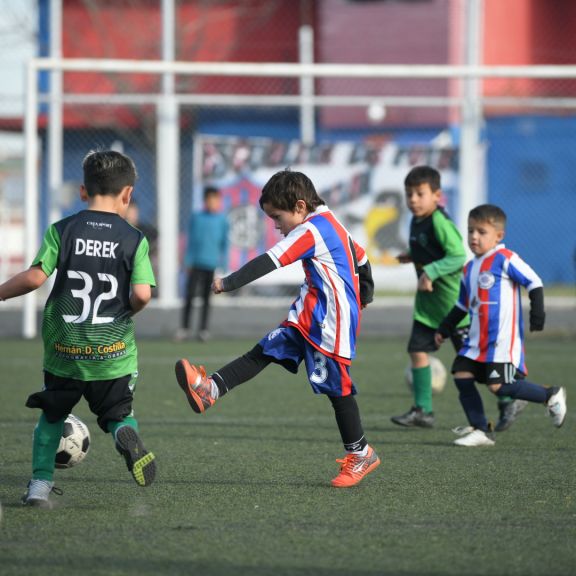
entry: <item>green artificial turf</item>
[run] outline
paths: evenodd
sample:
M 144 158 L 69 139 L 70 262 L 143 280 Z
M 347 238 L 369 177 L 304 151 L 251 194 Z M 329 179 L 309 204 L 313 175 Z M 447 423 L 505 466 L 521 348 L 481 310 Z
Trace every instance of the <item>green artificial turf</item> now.
M 25 398 L 41 387 L 41 343 L 0 340 L 0 500 L 3 512 L 0 527 L 0 575 L 158 575 L 171 574 L 220 575 L 436 575 L 568 575 L 576 573 L 576 466 L 575 419 L 570 412 L 562 429 L 554 429 L 542 406 L 529 405 L 511 429 L 498 435 L 494 448 L 457 448 L 450 428 L 466 423 L 452 382 L 434 400 L 437 426 L 431 430 L 398 429 L 389 417 L 407 411 L 412 401 L 403 377 L 407 359 L 404 339 L 363 339 L 352 371 L 367 437 L 380 456 L 383 464 L 357 487 L 337 490 L 329 486 L 343 452 L 329 401 L 313 395 L 302 372 L 296 377 L 274 365 L 233 391 L 202 416 L 192 413 L 172 374 L 175 360 L 185 355 L 212 371 L 250 348 L 254 340 L 177 344 L 166 341 L 140 341 L 140 377 L 134 405 L 145 445 L 158 456 L 157 482 L 147 489 L 136 486 L 108 436 L 101 432 L 84 402 L 73 411 L 91 428 L 92 444 L 86 460 L 73 469 L 56 471 L 56 483 L 65 494 L 53 497 L 57 507 L 49 511 L 23 507 L 19 502 L 30 474 L 32 431 L 39 413 L 24 407 Z M 576 397 L 574 341 L 538 338 L 527 341 L 527 357 L 532 381 L 567 386 L 569 402 Z M 489 418 L 497 418 L 496 398 L 482 391 Z M 448 367 L 453 355 L 446 345 L 438 355 Z

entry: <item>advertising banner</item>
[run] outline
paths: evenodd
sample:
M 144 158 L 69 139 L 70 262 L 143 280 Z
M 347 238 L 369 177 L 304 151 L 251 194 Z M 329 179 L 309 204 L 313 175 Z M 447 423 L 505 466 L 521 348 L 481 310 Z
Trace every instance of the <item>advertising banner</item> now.
M 378 290 L 405 290 L 414 287 L 415 275 L 411 265 L 399 265 L 395 257 L 407 249 L 410 214 L 405 205 L 403 184 L 406 174 L 414 165 L 427 164 L 435 167 L 441 172 L 444 201 L 449 212 L 454 208 L 457 177 L 457 150 L 451 147 L 442 147 L 433 143 L 420 145 L 403 145 L 392 140 L 373 142 L 331 142 L 308 145 L 301 142 L 254 138 L 250 139 L 203 135 L 197 135 L 194 143 L 195 155 L 193 209 L 201 209 L 203 187 L 209 184 L 221 188 L 225 208 L 229 216 L 231 233 L 230 269 L 235 270 L 276 243 L 280 237 L 259 206 L 260 189 L 274 173 L 287 168 L 305 173 L 313 182 L 319 194 L 353 236 L 368 252 Z M 298 263 L 268 275 L 263 282 L 282 284 L 300 283 L 304 279 Z

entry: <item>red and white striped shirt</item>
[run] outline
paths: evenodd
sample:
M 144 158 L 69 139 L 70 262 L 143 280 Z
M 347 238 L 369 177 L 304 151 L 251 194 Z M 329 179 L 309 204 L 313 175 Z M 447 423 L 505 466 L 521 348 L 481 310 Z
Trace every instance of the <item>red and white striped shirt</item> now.
M 349 233 L 326 206 L 319 206 L 313 213 L 309 214 L 303 223 L 299 225 L 267 252 L 278 268 L 302 259 L 305 278 L 299 296 L 290 307 L 287 322 L 298 329 L 303 336 L 315 347 L 327 355 L 339 359 L 348 364 L 355 355 L 355 345 L 360 323 L 360 297 L 358 267 L 368 262 L 365 252 L 351 237 Z
M 515 253 L 500 244 L 487 253 L 468 262 L 464 269 L 457 306 L 469 313 L 471 321 L 469 336 L 459 354 L 479 362 L 510 363 L 527 375 L 524 355 L 524 329 L 521 304 L 521 287 L 524 286 L 528 291 L 542 286 L 542 281 L 532 268 Z

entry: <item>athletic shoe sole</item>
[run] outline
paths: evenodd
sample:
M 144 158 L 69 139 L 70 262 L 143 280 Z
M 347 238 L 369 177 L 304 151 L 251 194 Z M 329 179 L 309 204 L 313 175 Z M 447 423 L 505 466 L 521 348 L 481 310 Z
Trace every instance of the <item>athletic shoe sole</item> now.
M 125 459 L 128 469 L 131 473 L 136 483 L 140 486 L 145 487 L 151 485 L 155 479 L 156 471 L 155 457 L 153 453 L 147 451 L 141 441 L 136 431 L 131 426 L 123 426 L 117 431 L 116 438 L 117 449 Z
M 190 406 L 197 413 L 203 413 L 205 410 L 203 402 L 201 398 L 193 389 L 193 385 L 198 377 L 198 373 L 190 364 L 187 360 L 183 359 L 178 361 L 175 366 L 175 374 L 179 385 L 185 393 Z

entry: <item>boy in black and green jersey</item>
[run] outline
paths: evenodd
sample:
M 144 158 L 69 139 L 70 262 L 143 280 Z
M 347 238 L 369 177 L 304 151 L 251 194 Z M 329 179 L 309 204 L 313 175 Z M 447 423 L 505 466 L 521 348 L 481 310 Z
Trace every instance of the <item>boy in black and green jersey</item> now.
M 147 486 L 153 482 L 156 469 L 154 455 L 145 449 L 138 434 L 138 425 L 132 410 L 133 393 L 137 376 L 137 353 L 132 316 L 147 305 L 155 280 L 148 254 L 148 242 L 143 234 L 124 220 L 130 201 L 136 177 L 135 163 L 128 157 L 115 151 L 92 151 L 83 160 L 84 183 L 80 190 L 81 199 L 88 202 L 88 209 L 52 224 L 45 234 L 42 245 L 30 268 L 18 274 L 0 286 L 0 301 L 25 294 L 40 287 L 56 269 L 56 278 L 44 310 L 42 333 L 44 345 L 44 388 L 28 398 L 26 406 L 43 410 L 33 437 L 33 471 L 23 503 L 28 505 L 51 507 L 49 495 L 53 488 L 55 457 L 66 418 L 82 397 L 86 398 L 102 429 L 113 434 L 116 446 L 137 484 Z
M 432 403 L 432 377 L 428 354 L 437 350 L 434 334 L 446 314 L 451 310 L 458 298 L 462 268 L 467 258 L 462 238 L 456 227 L 439 204 L 441 197 L 441 178 L 438 171 L 428 166 L 416 166 L 408 173 L 404 182 L 407 205 L 413 216 L 410 227 L 409 252 L 399 256 L 399 261 L 405 263 L 410 262 L 414 264 L 418 279 L 414 310 L 412 330 L 408 345 L 412 373 L 414 405 L 407 413 L 391 418 L 392 422 L 401 426 L 430 428 L 435 424 Z M 520 401 L 514 401 L 510 398 L 501 398 L 499 402 L 500 418 L 496 427 L 497 432 L 507 429 L 524 406 Z M 450 337 L 456 352 L 460 349 L 468 330 L 469 321 L 467 315 L 458 325 Z
M 400 263 L 413 262 L 418 279 L 414 308 L 412 333 L 408 344 L 413 382 L 414 406 L 404 415 L 391 417 L 393 423 L 404 426 L 432 427 L 434 423 L 432 404 L 432 377 L 428 354 L 437 349 L 433 335 L 447 311 L 451 310 L 458 297 L 461 272 L 466 259 L 466 255 L 461 235 L 454 224 L 439 205 L 441 197 L 440 175 L 438 171 L 428 166 L 419 166 L 412 169 L 404 179 L 407 205 L 413 216 L 410 227 L 409 252 L 399 256 Z M 453 345 L 458 349 L 461 343 L 462 331 L 468 323 L 467 316 L 459 326 L 460 330 L 452 334 Z

